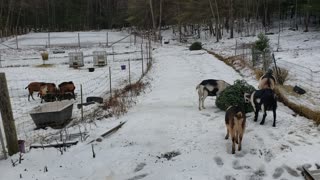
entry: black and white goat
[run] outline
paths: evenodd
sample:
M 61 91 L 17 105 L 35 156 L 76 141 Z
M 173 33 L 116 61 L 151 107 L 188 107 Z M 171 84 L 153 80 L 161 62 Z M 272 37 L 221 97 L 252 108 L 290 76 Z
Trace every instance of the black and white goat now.
M 277 103 L 277 99 L 275 94 L 273 90 L 269 89 L 264 89 L 260 90 L 257 90 L 251 93 L 252 94 L 245 93 L 244 96 L 245 102 L 248 103 L 250 102 L 254 110 L 255 114 L 254 121 L 257 121 L 259 112 L 261 109 L 263 113 L 263 117 L 262 120 L 260 124 L 263 125 L 265 121 L 265 119 L 267 115 L 266 111 L 271 110 L 273 111 L 273 118 L 274 116 L 273 127 L 277 126 L 276 125 L 276 115 Z
M 204 101 L 207 96 L 219 96 L 222 91 L 227 87 L 231 85 L 222 80 L 208 79 L 207 80 L 203 80 L 200 84 L 197 85 L 196 90 L 198 90 L 199 100 L 199 110 L 205 109 L 204 105 Z

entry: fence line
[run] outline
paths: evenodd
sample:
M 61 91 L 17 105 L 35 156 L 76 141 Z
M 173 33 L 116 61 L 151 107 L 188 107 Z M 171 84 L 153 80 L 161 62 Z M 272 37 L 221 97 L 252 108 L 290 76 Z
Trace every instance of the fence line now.
M 142 50 L 139 45 L 136 46 L 130 46 L 128 50 L 133 49 L 135 53 L 123 54 L 118 54 L 114 53 L 116 59 L 108 58 L 108 65 L 101 68 L 95 68 L 96 72 L 81 71 L 85 68 L 78 69 L 79 73 L 84 74 L 84 76 L 76 75 L 73 73 L 69 76 L 63 77 L 61 74 L 56 77 L 51 76 L 46 78 L 46 73 L 42 74 L 36 78 L 37 81 L 52 82 L 58 84 L 64 81 L 71 80 L 75 83 L 78 96 L 74 104 L 80 103 L 80 86 L 82 86 L 84 102 L 87 96 L 98 96 L 106 98 L 110 95 L 110 86 L 112 82 L 112 91 L 116 89 L 122 88 L 131 82 L 135 82 L 139 80 L 148 67 L 145 63 L 143 66 L 140 64 L 150 61 L 143 61 L 148 55 L 152 46 L 143 46 Z M 32 100 L 28 101 L 28 92 L 25 88 L 30 81 L 35 81 L 35 77 L 25 78 L 25 72 L 21 72 L 15 74 L 12 78 L 8 80 L 9 88 L 9 92 L 12 104 L 19 139 L 27 140 L 26 146 L 30 145 L 31 143 L 38 142 L 44 143 L 53 139 L 53 137 L 62 132 L 64 130 L 52 130 L 54 129 L 46 130 L 34 130 L 35 126 L 28 112 L 33 108 L 40 105 L 40 99 L 36 97 L 36 93 L 34 93 L 35 101 Z M 96 113 L 98 109 L 98 105 L 83 107 L 83 116 L 89 118 L 90 120 L 99 117 Z M 75 107 L 73 109 L 73 122 L 81 122 L 80 110 Z M 91 128 L 92 124 L 80 124 L 79 127 L 81 126 L 82 131 L 87 131 L 87 125 Z M 107 67 L 111 67 L 111 73 L 110 75 Z M 130 70 L 127 69 L 130 60 Z M 121 69 L 123 65 L 125 65 L 126 69 Z M 75 127 L 66 127 L 73 130 Z M 118 51 L 117 46 L 115 46 L 115 50 Z M 109 77 L 112 77 L 110 84 Z M 67 71 L 74 70 L 69 68 Z M 142 66 L 145 69 L 141 71 Z M 128 76 L 128 70 L 130 73 Z M 18 78 L 19 76 L 24 78 Z M 0 153 L 0 159 L 1 157 L 1 151 Z
M 284 69 L 288 70 L 289 76 L 287 83 L 293 86 L 297 85 L 307 90 L 309 93 L 313 101 L 317 101 L 319 105 L 320 101 L 320 91 L 319 93 L 320 85 L 320 71 L 316 71 L 302 65 L 296 64 L 285 60 L 279 59 L 277 61 L 276 59 L 277 66 L 278 66 Z M 240 57 L 248 63 L 248 64 L 253 65 L 252 55 L 253 57 L 253 55 L 251 42 L 239 41 L 237 38 L 235 45 L 235 52 L 234 52 L 236 56 Z M 271 64 L 271 66 L 274 66 L 273 62 L 274 61 L 270 60 Z

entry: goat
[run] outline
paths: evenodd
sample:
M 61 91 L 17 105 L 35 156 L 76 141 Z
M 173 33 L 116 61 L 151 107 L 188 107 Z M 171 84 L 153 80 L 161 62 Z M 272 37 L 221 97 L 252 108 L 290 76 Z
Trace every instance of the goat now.
M 230 134 L 232 142 L 232 154 L 236 153 L 235 152 L 235 143 L 239 144 L 238 145 L 238 151 L 241 151 L 241 144 L 242 140 L 245 130 L 246 119 L 245 112 L 238 106 L 230 106 L 227 110 L 225 116 L 225 122 L 227 129 L 227 133 L 225 137 L 225 139 L 228 139 Z
M 205 109 L 204 105 L 204 101 L 207 96 L 219 96 L 224 89 L 229 86 L 231 85 L 222 80 L 208 79 L 207 80 L 203 80 L 200 84 L 197 85 L 196 90 L 198 90 L 199 100 L 199 110 Z
M 251 103 L 255 113 L 254 121 L 256 122 L 258 118 L 259 111 L 262 110 L 263 114 L 263 117 L 261 122 L 260 125 L 263 125 L 265 121 L 265 119 L 267 115 L 266 111 L 271 110 L 273 111 L 273 115 L 274 119 L 273 123 L 273 127 L 276 127 L 276 115 L 277 103 L 277 99 L 275 94 L 273 90 L 269 89 L 264 89 L 260 90 L 256 90 L 250 94 L 246 93 L 244 94 L 244 98 L 246 103 Z
M 58 91 L 55 84 L 53 83 L 46 83 L 42 85 L 41 84 L 39 94 L 41 99 L 41 103 L 42 103 L 44 99 L 46 102 L 50 101 L 54 101 L 56 100 L 57 92 Z
M 270 68 L 259 80 L 258 90 L 259 89 L 265 89 L 269 88 L 273 90 L 276 83 L 276 80 L 274 76 L 273 77 L 273 72 Z
M 73 82 L 71 81 L 69 82 L 62 82 L 62 83 L 58 85 L 59 89 L 59 99 L 61 100 L 65 98 L 69 99 L 71 93 L 72 98 L 76 99 L 75 98 L 75 92 L 74 94 L 75 87 Z M 70 95 L 67 95 L 68 94 Z
M 32 82 L 24 89 L 28 89 L 29 94 L 28 95 L 28 101 L 30 101 L 30 95 L 34 101 L 33 92 L 39 92 L 40 90 L 40 88 L 41 86 L 47 84 L 44 82 Z M 38 95 L 39 97 L 39 94 Z

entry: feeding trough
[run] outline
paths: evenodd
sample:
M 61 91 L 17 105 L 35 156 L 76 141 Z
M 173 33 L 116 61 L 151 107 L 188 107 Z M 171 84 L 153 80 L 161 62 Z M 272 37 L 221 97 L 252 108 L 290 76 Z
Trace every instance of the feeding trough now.
M 73 106 L 73 102 L 68 100 L 63 100 L 65 101 L 59 101 L 47 103 L 43 105 L 35 107 L 31 112 L 30 110 L 30 115 L 32 118 L 38 129 L 39 128 L 43 128 L 48 126 L 57 129 L 62 128 L 66 125 L 71 121 Z

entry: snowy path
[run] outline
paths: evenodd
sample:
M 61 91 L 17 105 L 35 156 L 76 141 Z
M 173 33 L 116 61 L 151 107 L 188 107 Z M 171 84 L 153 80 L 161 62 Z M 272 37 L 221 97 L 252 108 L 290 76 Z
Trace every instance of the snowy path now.
M 97 156 L 94 160 L 91 153 L 91 146 L 84 143 L 70 149 L 62 156 L 56 149 L 46 150 L 33 150 L 25 156 L 23 163 L 14 168 L 10 167 L 10 161 L 0 161 L 0 175 L 6 179 L 18 179 L 20 173 L 26 179 L 105 179 L 120 180 L 125 179 L 136 180 L 140 179 L 157 180 L 184 180 L 188 179 L 199 180 L 210 179 L 214 180 L 251 179 L 302 179 L 300 172 L 296 170 L 297 165 L 320 163 L 320 156 L 318 152 L 320 148 L 320 130 L 313 126 L 312 122 L 301 117 L 293 117 L 290 110 L 279 104 L 277 129 L 272 127 L 272 116 L 269 112 L 264 127 L 252 121 L 252 114 L 248 114 L 247 123 L 247 129 L 245 133 L 241 152 L 237 151 L 235 155 L 231 155 L 231 141 L 223 139 L 226 132 L 224 122 L 224 112 L 216 108 L 214 104 L 214 98 L 207 98 L 205 102 L 206 109 L 200 112 L 198 108 L 196 86 L 201 80 L 209 78 L 223 79 L 230 83 L 241 78 L 234 70 L 212 56 L 203 51 L 190 52 L 187 48 L 176 46 L 166 46 L 156 50 L 153 54 L 155 59 L 154 67 L 148 76 L 152 79 L 150 92 L 141 96 L 136 106 L 131 109 L 129 113 L 122 117 L 117 121 L 128 121 L 119 131 L 103 141 L 94 145 Z M 169 160 L 158 157 L 162 154 L 176 150 L 181 154 Z M 42 172 L 44 166 L 48 166 L 48 173 Z M 104 132 L 99 127 L 95 133 Z

